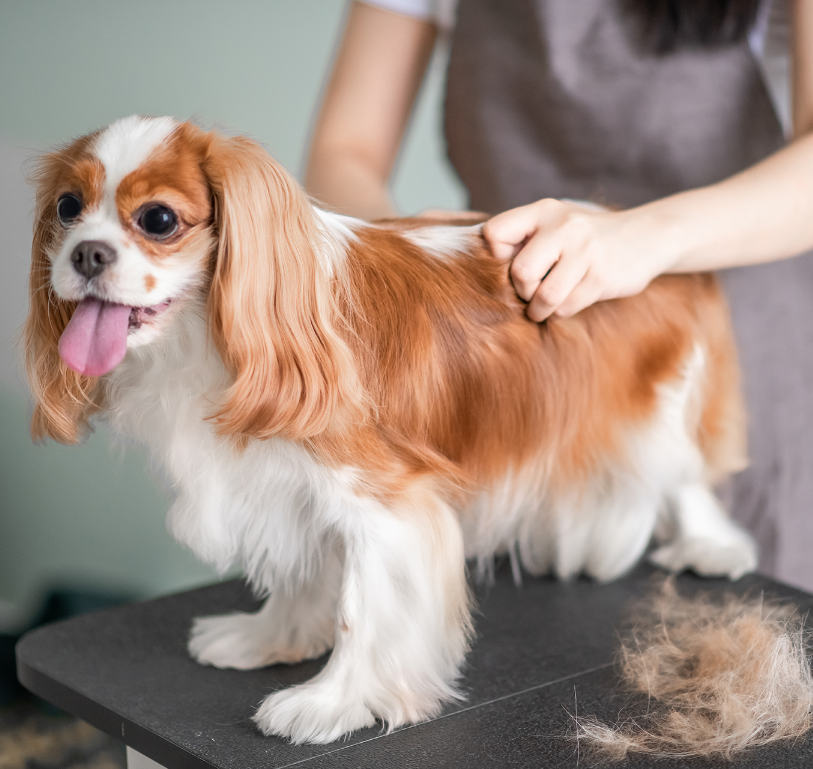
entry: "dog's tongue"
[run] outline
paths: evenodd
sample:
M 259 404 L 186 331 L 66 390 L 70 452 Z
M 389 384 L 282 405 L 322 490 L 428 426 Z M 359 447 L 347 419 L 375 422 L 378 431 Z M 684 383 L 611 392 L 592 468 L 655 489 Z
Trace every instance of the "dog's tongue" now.
M 131 307 L 124 305 L 111 303 L 88 297 L 80 302 L 67 326 L 60 337 L 58 348 L 63 361 L 72 369 L 78 373 L 90 376 L 101 376 L 112 370 L 124 357 L 126 353 L 129 321 Z

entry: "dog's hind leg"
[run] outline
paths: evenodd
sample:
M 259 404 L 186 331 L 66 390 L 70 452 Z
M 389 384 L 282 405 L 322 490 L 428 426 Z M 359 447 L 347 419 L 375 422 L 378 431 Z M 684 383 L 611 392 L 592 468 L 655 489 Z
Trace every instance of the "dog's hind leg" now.
M 389 508 L 370 498 L 354 498 L 334 523 L 344 542 L 344 570 L 338 606 L 335 649 L 325 668 L 311 681 L 268 696 L 253 718 L 263 732 L 289 738 L 295 742 L 330 742 L 353 730 L 373 725 L 378 717 L 390 728 L 426 719 L 437 713 L 443 702 L 460 696 L 454 685 L 468 645 L 469 611 L 462 538 L 458 523 L 450 508 L 429 491 L 411 491 L 409 501 Z
M 222 668 L 252 669 L 276 663 L 294 663 L 322 655 L 333 646 L 335 619 L 341 579 L 341 560 L 334 548 L 330 548 L 320 569 L 307 584 L 297 587 L 283 585 L 273 590 L 261 609 L 254 613 L 238 613 L 198 618 L 194 622 L 188 646 L 190 654 L 200 663 Z
M 686 436 L 687 442 L 682 461 L 674 462 L 680 471 L 674 482 L 666 486 L 668 505 L 655 537 L 663 544 L 649 556 L 655 564 L 671 571 L 691 569 L 701 575 L 737 578 L 757 567 L 757 549 L 751 537 L 729 518 L 710 488 L 710 480 L 722 478 L 746 466 L 745 426 L 746 421 L 741 394 L 739 390 L 733 339 L 721 304 L 712 308 L 718 317 L 705 325 L 707 350 L 697 347 L 685 370 L 686 398 L 683 412 L 690 414 L 692 398 L 701 395 L 700 408 L 689 423 L 695 427 Z M 672 390 L 671 401 L 677 407 L 681 401 L 681 387 Z
M 652 553 L 650 557 L 653 563 L 670 571 L 692 570 L 704 576 L 727 576 L 733 580 L 755 569 L 757 565 L 757 551 L 753 538 L 730 519 L 710 489 L 701 482 L 681 484 L 670 496 L 672 505 L 671 539 Z

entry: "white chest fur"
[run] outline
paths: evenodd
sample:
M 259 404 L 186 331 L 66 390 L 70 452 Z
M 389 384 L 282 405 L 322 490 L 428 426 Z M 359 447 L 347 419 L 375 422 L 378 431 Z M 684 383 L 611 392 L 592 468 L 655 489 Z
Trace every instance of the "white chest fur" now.
M 218 409 L 218 395 L 229 382 L 221 360 L 208 338 L 203 314 L 185 311 L 176 318 L 173 330 L 159 348 L 134 349 L 108 379 L 109 422 L 118 432 L 147 446 L 154 460 L 167 475 L 177 496 L 168 516 L 168 526 L 172 534 L 204 560 L 224 570 L 238 561 L 258 588 L 266 591 L 273 584 L 306 582 L 318 566 L 333 523 L 348 500 L 350 473 L 333 471 L 321 464 L 301 446 L 281 438 L 250 442 L 243 450 L 217 435 L 210 417 Z

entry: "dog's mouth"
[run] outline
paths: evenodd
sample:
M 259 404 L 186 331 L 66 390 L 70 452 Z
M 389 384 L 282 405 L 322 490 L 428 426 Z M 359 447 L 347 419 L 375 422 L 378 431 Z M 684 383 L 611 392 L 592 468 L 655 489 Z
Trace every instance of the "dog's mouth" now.
M 67 366 L 78 373 L 88 376 L 101 376 L 108 373 L 124 358 L 127 348 L 127 338 L 129 334 L 152 322 L 170 306 L 171 300 L 149 307 L 136 307 L 104 301 L 94 297 L 87 297 L 80 301 L 60 338 L 58 347 L 60 355 Z
M 156 317 L 161 314 L 170 306 L 171 300 L 152 306 L 146 307 L 131 307 L 128 323 L 128 331 L 140 329 L 143 323 L 148 323 Z

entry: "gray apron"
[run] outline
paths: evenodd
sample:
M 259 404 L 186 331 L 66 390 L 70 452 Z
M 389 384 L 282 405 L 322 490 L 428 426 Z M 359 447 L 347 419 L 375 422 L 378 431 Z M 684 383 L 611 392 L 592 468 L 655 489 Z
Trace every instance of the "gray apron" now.
M 460 0 L 448 72 L 445 124 L 449 156 L 469 192 L 471 208 L 493 213 L 546 197 L 583 199 L 620 207 L 633 206 L 680 191 L 716 182 L 758 161 L 783 145 L 782 131 L 747 42 L 711 50 L 690 50 L 658 57 L 643 50 L 635 27 L 620 9 L 621 0 Z M 760 570 L 813 590 L 813 257 L 806 255 L 775 264 L 727 270 L 719 273 L 733 314 L 749 414 L 749 467 L 720 491 L 733 515 L 756 535 L 761 550 Z

